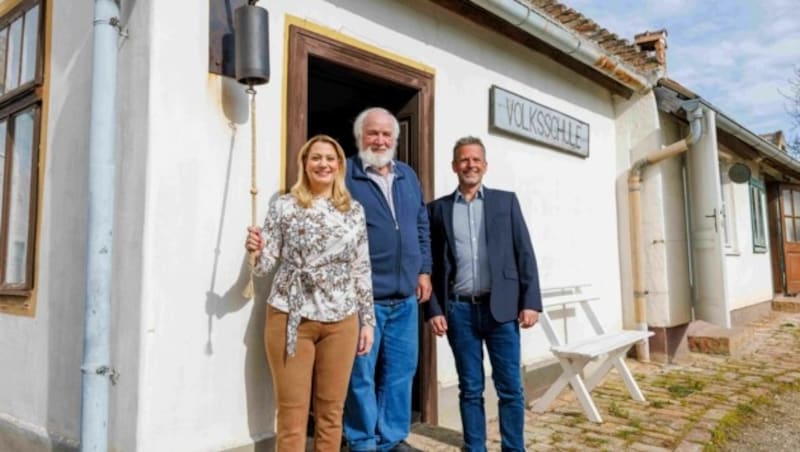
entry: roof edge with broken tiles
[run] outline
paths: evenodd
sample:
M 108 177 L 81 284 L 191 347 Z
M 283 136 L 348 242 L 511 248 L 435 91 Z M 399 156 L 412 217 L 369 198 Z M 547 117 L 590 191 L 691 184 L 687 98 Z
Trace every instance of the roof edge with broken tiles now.
M 659 63 L 655 55 L 648 51 L 643 50 L 635 44 L 603 27 L 576 10 L 564 4 L 554 0 L 518 0 L 524 4 L 530 6 L 553 20 L 582 39 L 590 42 L 601 49 L 605 53 L 633 72 L 637 73 L 652 83 L 652 88 L 662 78 L 666 76 L 665 66 Z M 665 30 L 647 31 L 636 35 L 641 36 L 653 33 L 666 33 L 666 29 Z

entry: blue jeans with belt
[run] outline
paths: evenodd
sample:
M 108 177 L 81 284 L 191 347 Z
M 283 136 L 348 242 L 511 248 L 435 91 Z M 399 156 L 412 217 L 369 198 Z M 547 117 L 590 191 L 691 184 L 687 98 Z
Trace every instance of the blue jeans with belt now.
M 492 317 L 488 301 L 481 304 L 449 300 L 447 307 L 447 336 L 454 355 L 459 381 L 459 403 L 465 444 L 463 449 L 471 452 L 486 451 L 486 420 L 484 408 L 484 397 L 483 343 L 485 341 L 492 367 L 492 377 L 498 397 L 499 418 L 502 451 L 524 451 L 524 394 L 522 386 L 520 363 L 520 332 L 517 320 L 499 323 Z
M 406 438 L 410 432 L 412 386 L 418 359 L 418 302 L 415 295 L 405 299 L 394 300 L 387 302 L 376 300 L 375 306 L 376 326 L 374 332 L 374 343 L 368 355 L 356 357 L 350 380 L 344 413 L 344 433 L 351 451 L 387 451 Z

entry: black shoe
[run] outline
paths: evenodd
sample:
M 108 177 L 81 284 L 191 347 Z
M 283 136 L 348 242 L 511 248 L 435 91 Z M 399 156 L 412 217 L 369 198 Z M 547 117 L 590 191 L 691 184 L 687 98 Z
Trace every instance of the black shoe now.
M 409 444 L 404 440 L 400 442 L 389 451 L 392 452 L 424 452 L 420 449 L 418 449 L 414 447 Z

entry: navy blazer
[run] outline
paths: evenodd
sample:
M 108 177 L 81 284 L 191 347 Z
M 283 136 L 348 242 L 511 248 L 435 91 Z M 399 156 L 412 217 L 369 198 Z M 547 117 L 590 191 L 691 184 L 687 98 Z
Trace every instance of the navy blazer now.
M 497 322 L 505 322 L 517 319 L 521 309 L 542 310 L 542 305 L 537 264 L 529 233 L 516 195 L 511 192 L 489 189 L 484 186 L 484 222 L 486 230 L 491 286 L 490 308 L 492 315 Z M 445 314 L 456 272 L 455 245 L 452 220 L 455 192 L 431 202 L 428 206 L 433 264 L 432 275 L 433 294 L 425 307 L 425 319 Z

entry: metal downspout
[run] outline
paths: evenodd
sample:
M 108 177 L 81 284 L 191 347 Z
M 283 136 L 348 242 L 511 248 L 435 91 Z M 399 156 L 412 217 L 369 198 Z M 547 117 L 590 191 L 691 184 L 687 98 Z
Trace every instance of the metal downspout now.
M 114 375 L 110 363 L 110 326 L 114 198 L 116 99 L 119 11 L 118 0 L 95 0 L 90 124 L 89 129 L 89 191 L 83 360 L 82 367 L 81 422 L 80 442 L 81 451 L 104 451 L 108 449 L 108 407 L 110 380 Z
M 614 79 L 636 92 L 644 91 L 654 86 L 657 76 L 650 80 L 627 68 L 615 58 L 610 56 L 593 43 L 580 37 L 556 21 L 525 4 L 515 0 L 469 0 L 474 4 L 488 11 L 524 31 L 539 38 L 552 46 L 582 62 L 596 71 Z
M 629 171 L 628 183 L 630 216 L 630 231 L 635 323 L 638 330 L 648 331 L 646 298 L 647 292 L 644 282 L 644 249 L 641 238 L 642 233 L 641 228 L 642 221 L 641 206 L 641 189 L 644 170 L 649 166 L 671 157 L 685 152 L 691 144 L 696 142 L 701 136 L 703 132 L 701 120 L 703 113 L 699 103 L 693 100 L 684 104 L 684 109 L 690 122 L 690 132 L 688 136 L 659 150 L 653 151 L 634 163 Z M 637 359 L 647 363 L 650 359 L 649 342 L 646 340 L 636 345 Z

